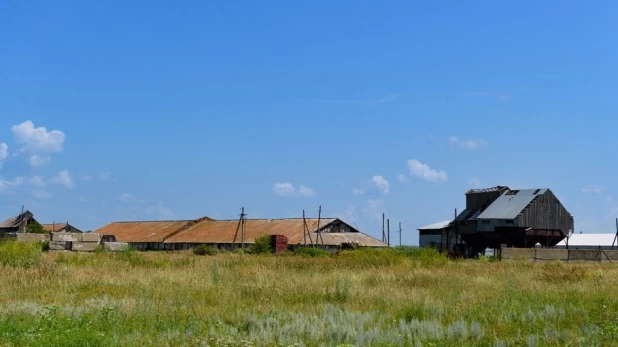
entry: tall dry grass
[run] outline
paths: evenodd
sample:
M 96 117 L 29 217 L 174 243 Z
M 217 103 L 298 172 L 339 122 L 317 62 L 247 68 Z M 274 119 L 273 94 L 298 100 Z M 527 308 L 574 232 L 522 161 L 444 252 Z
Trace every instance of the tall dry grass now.
M 612 345 L 618 336 L 617 266 L 612 264 L 578 264 L 474 261 L 449 261 L 434 252 L 407 250 L 357 250 L 326 257 L 313 257 L 309 255 L 260 255 L 222 254 L 206 257 L 184 254 L 130 252 L 85 254 L 47 253 L 33 266 L 24 267 L 5 264 L 0 269 L 0 341 L 1 345 L 98 345 L 102 346 L 119 345 L 210 345 L 288 345 L 317 346 L 350 345 L 409 346 L 424 345 L 447 346 L 458 345 L 483 346 Z

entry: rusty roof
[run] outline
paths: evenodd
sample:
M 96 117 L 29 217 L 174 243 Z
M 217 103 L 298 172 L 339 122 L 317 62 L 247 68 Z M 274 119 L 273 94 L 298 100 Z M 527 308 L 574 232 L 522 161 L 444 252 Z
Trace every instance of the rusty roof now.
M 145 221 L 123 222 L 117 222 L 111 223 L 95 231 L 95 233 L 98 233 L 102 235 L 114 235 L 119 242 L 162 242 L 167 237 L 173 234 L 185 226 L 193 222 L 192 220 L 184 220 L 182 221 Z
M 68 226 L 68 224 L 66 223 L 53 223 L 51 224 L 41 224 L 42 227 L 45 232 L 54 232 L 62 230 Z
M 235 235 L 238 229 L 236 243 L 241 243 L 241 233 L 239 227 L 239 220 L 214 220 L 206 217 L 198 220 L 172 221 L 120 222 L 108 224 L 94 232 L 104 235 L 114 235 L 118 241 L 127 242 L 203 243 L 218 244 L 233 243 Z M 296 218 L 291 219 L 248 219 L 244 221 L 245 243 L 254 243 L 256 238 L 265 234 L 273 235 L 277 234 L 287 236 L 289 245 L 297 245 L 303 243 L 305 221 L 314 243 L 317 241 L 318 218 L 312 218 L 308 219 Z M 338 221 L 349 227 L 350 232 L 321 232 L 324 244 L 336 246 L 345 243 L 356 243 L 361 246 L 378 247 L 386 246 L 386 244 L 368 235 L 359 232 L 354 228 L 335 218 L 323 218 L 319 220 L 321 230 Z M 308 237 L 306 243 L 310 242 Z
M 200 223 L 184 231 L 165 240 L 166 243 L 232 243 L 239 224 L 239 220 L 212 220 Z M 265 234 L 277 234 L 287 236 L 289 244 L 297 244 L 301 242 L 303 238 L 303 218 L 296 219 L 246 219 L 244 225 L 246 243 L 253 243 L 256 238 Z M 307 226 L 310 232 L 317 230 L 318 219 L 306 219 Z M 320 227 L 324 226 L 336 220 L 331 218 L 320 219 Z M 236 242 L 240 244 L 240 232 L 239 230 Z

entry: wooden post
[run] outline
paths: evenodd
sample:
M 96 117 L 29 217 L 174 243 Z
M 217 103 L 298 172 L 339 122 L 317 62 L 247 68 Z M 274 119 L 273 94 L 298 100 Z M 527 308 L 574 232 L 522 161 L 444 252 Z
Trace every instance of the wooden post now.
M 389 248 L 390 246 L 390 219 L 387 219 L 387 244 Z
M 402 244 L 402 224 L 403 223 L 399 222 L 399 245 L 401 248 Z
M 245 238 L 245 211 L 244 207 L 242 207 L 241 218 L 241 249 L 244 250 Z
M 317 228 L 317 233 L 323 248 L 324 248 L 324 243 L 323 239 L 321 235 L 320 227 L 321 217 L 321 204 L 319 207 L 318 221 Z M 316 242 L 317 244 L 317 241 Z
M 382 217 L 382 241 L 386 243 L 385 225 L 385 215 L 383 212 Z

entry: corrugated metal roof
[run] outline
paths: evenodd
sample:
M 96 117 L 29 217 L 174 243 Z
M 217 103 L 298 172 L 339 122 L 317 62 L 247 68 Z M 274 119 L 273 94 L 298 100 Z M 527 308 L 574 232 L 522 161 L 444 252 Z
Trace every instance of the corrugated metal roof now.
M 143 222 L 122 222 L 109 224 L 95 231 L 103 235 L 114 235 L 118 241 L 125 242 L 203 243 L 221 244 L 232 243 L 239 224 L 238 220 L 214 220 L 206 218 L 196 221 L 165 221 Z M 297 245 L 303 243 L 303 234 L 304 228 L 303 219 L 246 219 L 245 224 L 245 243 L 252 244 L 256 238 L 265 234 L 277 234 L 287 236 L 289 245 Z M 343 243 L 356 243 L 362 246 L 377 247 L 386 246 L 386 244 L 368 235 L 358 232 L 352 228 L 354 232 L 322 232 L 321 235 L 325 245 L 339 245 Z M 317 242 L 317 231 L 318 219 L 306 219 L 307 227 L 312 234 L 313 243 Z M 333 218 L 322 218 L 320 222 L 320 230 L 339 220 Z M 239 230 L 236 242 L 241 243 Z M 308 237 L 307 243 L 311 242 Z
M 606 234 L 574 234 L 569 238 L 568 243 L 569 247 L 586 246 L 609 246 L 611 247 L 614 242 L 616 235 L 614 234 L 608 233 Z M 565 239 L 555 246 L 566 246 L 566 239 Z
M 218 220 L 214 221 L 206 221 L 198 224 L 166 240 L 165 243 L 232 243 L 239 223 L 238 220 Z M 303 218 L 299 219 L 249 219 L 245 220 L 245 243 L 253 243 L 256 238 L 264 234 L 278 234 L 286 236 L 289 244 L 297 244 L 301 242 L 303 238 Z M 306 219 L 307 226 L 310 232 L 316 231 L 318 222 L 318 219 Z M 337 219 L 328 218 L 320 220 L 320 227 L 323 227 Z M 240 231 L 239 231 L 236 242 L 240 244 Z
M 114 235 L 119 242 L 162 242 L 166 238 L 193 221 L 189 220 L 185 220 L 183 221 L 146 221 L 124 222 L 117 222 L 111 223 L 95 231 L 95 233 L 98 233 L 102 235 Z
M 534 199 L 548 191 L 545 189 L 527 189 L 525 190 L 510 190 L 505 192 L 477 217 L 477 219 L 515 219 Z
M 446 220 L 444 221 L 432 224 L 419 228 L 417 229 L 420 230 L 440 230 L 445 228 L 449 226 L 452 222 L 452 220 Z

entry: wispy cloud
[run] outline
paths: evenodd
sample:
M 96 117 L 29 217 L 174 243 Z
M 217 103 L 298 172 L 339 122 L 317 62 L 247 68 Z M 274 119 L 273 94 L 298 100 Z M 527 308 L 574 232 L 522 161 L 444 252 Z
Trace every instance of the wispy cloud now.
M 23 184 L 25 180 L 24 179 L 23 177 L 19 176 L 17 177 L 16 177 L 12 180 L 4 180 L 4 179 L 0 177 L 0 192 L 6 189 L 6 188 L 19 186 Z
M 592 185 L 587 185 L 583 187 L 581 189 L 583 193 L 590 194 L 600 194 L 602 193 L 607 189 L 603 186 L 598 185 L 590 184 Z
M 375 99 L 307 99 L 314 102 L 322 103 L 343 104 L 364 104 L 369 105 L 384 104 L 393 102 L 399 98 L 399 94 L 391 94 Z
M 431 182 L 446 182 L 448 179 L 447 173 L 445 171 L 432 169 L 429 165 L 421 162 L 415 159 L 408 161 L 408 166 L 411 176 L 415 177 Z
M 399 174 L 398 177 L 397 176 L 399 182 L 404 183 L 409 182 L 410 180 L 407 176 L 403 174 Z
M 353 194 L 356 195 L 361 195 L 365 194 L 365 191 L 361 189 L 357 188 L 353 188 L 352 191 Z
M 371 181 L 374 187 L 381 193 L 385 195 L 389 194 L 390 192 L 390 185 L 388 181 L 383 176 L 379 175 L 374 175 L 376 176 L 373 176 Z
M 112 180 L 113 178 L 113 176 L 111 172 L 102 172 L 101 174 L 100 172 L 99 179 L 102 180 Z
M 44 165 L 50 161 L 51 159 L 51 157 L 47 156 L 45 156 L 31 155 L 28 160 L 30 165 L 33 167 L 39 167 Z
M 43 177 L 39 176 L 34 176 L 30 178 L 29 183 L 34 186 L 37 187 L 42 187 L 46 186 L 47 183 Z
M 68 170 L 64 170 L 60 172 L 59 172 L 57 176 L 54 177 L 49 180 L 50 183 L 62 186 L 68 189 L 73 189 L 74 185 L 72 179 Z
M 488 142 L 484 140 L 480 139 L 472 139 L 464 140 L 457 138 L 459 137 L 451 136 L 448 141 L 451 146 L 455 146 L 468 150 L 477 150 L 484 147 L 488 146 Z
M 311 197 L 316 195 L 315 191 L 311 188 L 301 185 L 298 189 L 292 184 L 288 182 L 281 183 L 275 183 L 272 188 L 273 194 L 284 197 Z
M 0 168 L 2 168 L 3 162 L 8 156 L 8 146 L 7 144 L 3 142 L 4 143 L 0 143 Z

